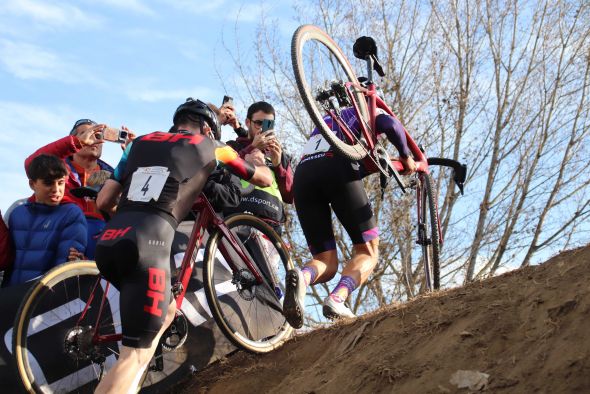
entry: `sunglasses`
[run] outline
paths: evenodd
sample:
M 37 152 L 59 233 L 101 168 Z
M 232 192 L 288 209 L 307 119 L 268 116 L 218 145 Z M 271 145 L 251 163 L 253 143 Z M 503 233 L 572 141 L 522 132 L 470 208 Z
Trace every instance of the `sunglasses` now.
M 264 120 L 251 120 L 252 123 L 259 127 L 261 127 L 263 123 Z

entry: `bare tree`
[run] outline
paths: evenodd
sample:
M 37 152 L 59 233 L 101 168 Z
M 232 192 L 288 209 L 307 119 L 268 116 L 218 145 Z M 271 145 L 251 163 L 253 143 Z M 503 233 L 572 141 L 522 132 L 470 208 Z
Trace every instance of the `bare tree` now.
M 590 4 L 586 1 L 547 0 L 540 2 L 509 0 L 470 1 L 466 0 L 418 1 L 367 0 L 361 4 L 350 0 L 316 0 L 297 3 L 296 14 L 307 18 L 298 22 L 316 24 L 327 32 L 348 56 L 355 38 L 362 35 L 372 35 L 378 42 L 379 56 L 387 75 L 379 81 L 385 98 L 413 136 L 431 156 L 447 157 L 468 163 L 469 168 L 466 195 L 461 198 L 446 170 L 433 173 L 438 194 L 440 221 L 445 241 L 442 256 L 443 284 L 452 285 L 493 274 L 503 267 L 532 264 L 541 251 L 549 252 L 586 243 L 590 240 L 587 220 L 590 215 L 590 183 L 588 158 L 590 148 L 590 28 Z M 268 99 L 278 108 L 277 117 L 284 131 L 280 134 L 291 152 L 296 154 L 314 127 L 299 98 L 291 67 L 288 40 L 276 27 L 282 22 L 265 16 L 258 27 L 255 44 L 248 45 L 234 32 L 235 39 L 223 41 L 225 50 L 235 65 L 237 78 L 226 86 L 227 90 L 241 94 L 249 100 Z M 420 287 L 422 273 L 414 243 L 413 199 L 390 187 L 381 200 L 377 181 L 369 177 L 365 180 L 381 230 L 380 262 L 370 280 L 354 294 L 353 310 L 370 310 L 391 302 L 410 298 Z M 294 213 L 291 208 L 286 233 L 296 264 L 303 264 L 310 257 Z M 337 241 L 343 260 L 350 256 L 350 242 L 340 228 L 336 228 Z M 314 287 L 312 296 L 319 305 L 328 287 Z M 364 67 L 349 56 L 356 70 L 362 75 Z

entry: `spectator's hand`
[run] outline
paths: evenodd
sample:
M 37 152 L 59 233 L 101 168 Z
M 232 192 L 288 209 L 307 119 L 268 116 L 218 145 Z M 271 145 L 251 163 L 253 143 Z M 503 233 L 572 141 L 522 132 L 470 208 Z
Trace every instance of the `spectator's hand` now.
M 256 148 L 262 151 L 265 151 L 273 140 L 276 140 L 276 137 L 274 135 L 274 130 L 269 130 L 263 133 L 262 132 L 255 135 L 252 141 L 251 145 Z
M 130 143 L 136 138 L 136 134 L 131 130 L 126 127 L 127 126 L 122 125 L 121 128 L 123 130 L 127 132 L 128 133 L 128 137 L 126 141 L 122 144 L 121 145 L 122 150 L 125 150 L 129 144 Z
M 248 162 L 254 165 L 259 166 L 264 166 L 265 164 L 264 155 L 262 151 L 258 149 L 254 149 L 254 150 L 247 154 L 246 154 L 244 159 Z
M 417 166 L 414 160 L 411 156 L 406 157 L 408 158 L 401 158 L 399 159 L 402 164 L 404 168 L 404 170 L 399 174 L 404 175 L 410 175 L 416 172 L 417 170 Z
M 104 140 L 101 138 L 96 136 L 101 134 L 107 126 L 104 124 L 98 124 L 91 127 L 89 127 L 81 131 L 76 135 L 81 145 L 86 146 L 96 145 L 104 143 Z
M 86 259 L 84 255 L 76 249 L 72 247 L 71 246 L 69 250 L 68 261 L 73 261 L 82 260 Z
M 229 104 L 225 104 L 220 108 L 219 119 L 221 125 L 230 125 L 233 129 L 239 128 L 240 124 L 235 113 L 235 110 L 233 106 Z
M 267 152 L 272 162 L 273 167 L 277 167 L 280 165 L 282 156 L 282 148 L 280 144 L 276 138 L 273 138 L 269 143 L 267 147 Z

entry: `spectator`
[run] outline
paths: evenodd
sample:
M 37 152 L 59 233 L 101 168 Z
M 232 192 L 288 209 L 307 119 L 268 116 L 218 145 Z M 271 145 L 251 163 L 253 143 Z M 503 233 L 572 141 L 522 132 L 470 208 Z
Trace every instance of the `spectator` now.
M 15 208 L 9 218 L 8 228 L 14 247 L 15 254 L 13 266 L 4 282 L 9 286 L 19 284 L 33 279 L 43 274 L 51 268 L 71 259 L 72 251 L 76 253 L 84 253 L 87 241 L 86 237 L 87 231 L 86 220 L 80 208 L 64 194 L 68 175 L 68 170 L 64 162 L 55 156 L 42 154 L 34 158 L 29 164 L 27 174 L 29 178 L 29 184 L 34 193 L 34 199 Z
M 14 259 L 14 251 L 8 228 L 5 223 L 0 216 L 0 283 L 2 283 L 4 271 L 9 270 L 12 266 Z
M 275 111 L 271 104 L 261 101 L 253 104 L 248 109 L 246 123 L 249 134 L 245 137 L 239 137 L 234 141 L 227 141 L 229 145 L 239 152 L 240 156 L 256 165 L 267 165 L 271 168 L 273 175 L 273 184 L 267 188 L 253 187 L 246 181 L 242 180 L 242 197 L 239 207 L 225 210 L 226 214 L 241 212 L 249 212 L 261 218 L 271 225 L 278 234 L 282 234 L 282 225 L 285 220 L 285 214 L 282 202 L 293 203 L 292 187 L 293 177 L 290 156 L 284 152 L 272 129 L 266 133 L 262 133 L 262 126 L 263 120 L 275 120 Z
M 95 236 L 103 229 L 105 224 L 103 216 L 96 207 L 94 199 L 86 197 L 77 197 L 72 194 L 71 190 L 79 187 L 86 186 L 93 173 L 103 170 L 113 173 L 113 168 L 100 159 L 102 152 L 102 141 L 96 139 L 96 134 L 107 126 L 95 122 L 89 119 L 79 119 L 73 126 L 69 135 L 51 143 L 39 149 L 25 160 L 25 169 L 27 169 L 33 159 L 42 154 L 51 154 L 63 159 L 69 171 L 65 187 L 65 195 L 71 201 L 75 202 L 82 210 L 86 216 L 88 233 L 86 255 L 90 258 L 94 258 L 94 252 L 96 240 Z

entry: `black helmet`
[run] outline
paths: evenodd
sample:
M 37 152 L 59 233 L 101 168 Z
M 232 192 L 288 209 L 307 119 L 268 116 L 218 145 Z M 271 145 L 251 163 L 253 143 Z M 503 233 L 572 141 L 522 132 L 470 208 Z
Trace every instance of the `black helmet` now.
M 185 103 L 181 104 L 176 110 L 173 117 L 173 122 L 175 126 L 177 126 L 179 116 L 182 114 L 193 115 L 199 116 L 205 120 L 211 128 L 214 136 L 217 141 L 221 138 L 221 131 L 218 122 L 217 116 L 209 106 L 200 100 L 195 100 L 191 97 L 187 98 Z

